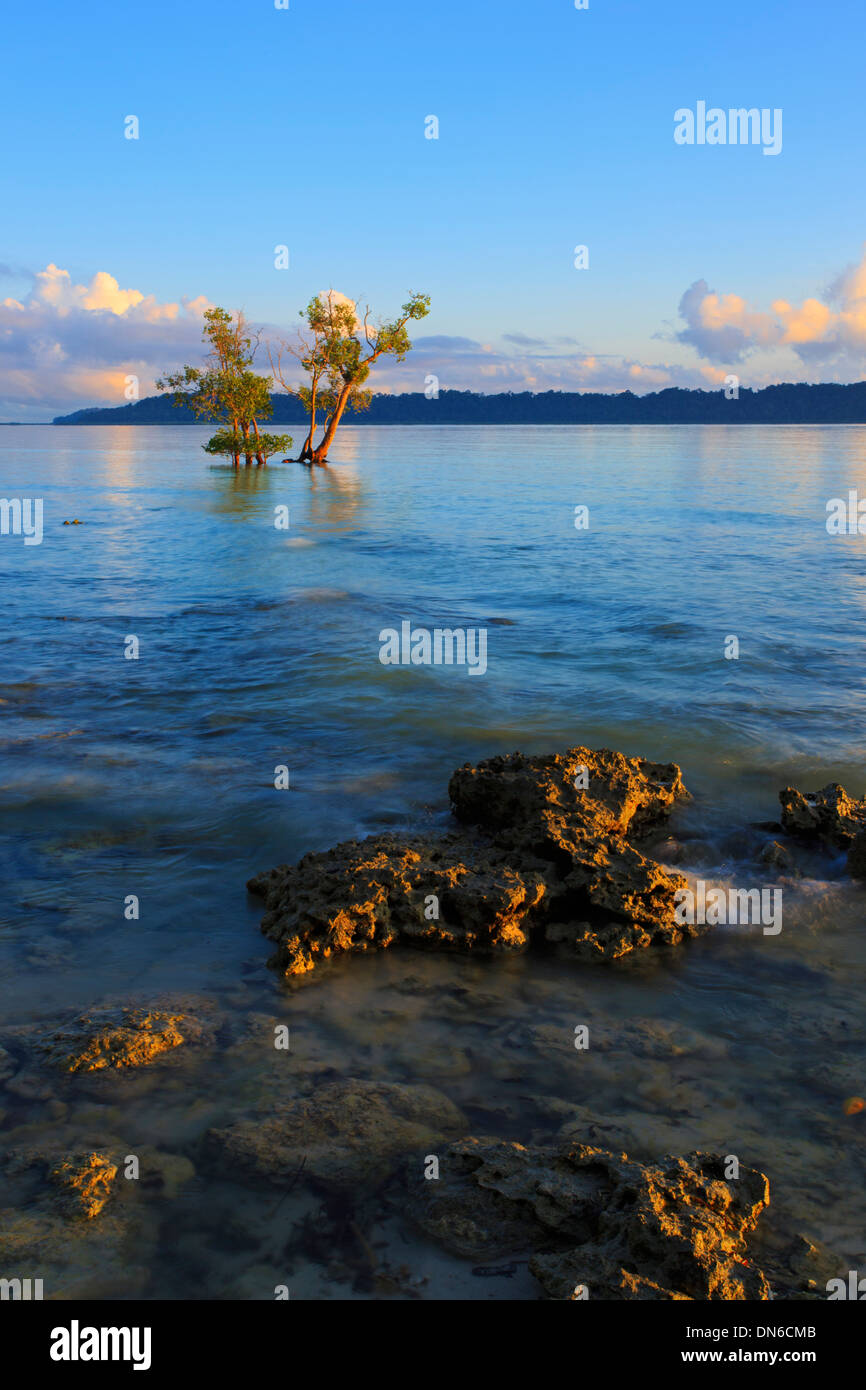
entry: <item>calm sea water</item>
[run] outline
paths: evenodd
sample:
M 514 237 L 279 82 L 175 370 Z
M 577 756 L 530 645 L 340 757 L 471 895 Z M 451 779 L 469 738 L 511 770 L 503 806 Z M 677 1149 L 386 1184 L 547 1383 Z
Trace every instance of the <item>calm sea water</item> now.
M 658 967 L 635 963 L 593 973 L 531 957 L 502 966 L 415 955 L 339 962 L 299 990 L 272 980 L 245 879 L 257 870 L 380 828 L 447 824 L 447 775 L 459 763 L 519 748 L 530 753 L 582 743 L 679 762 L 695 799 L 675 828 L 684 867 L 722 881 L 753 863 L 755 824 L 777 816 L 779 787 L 840 781 L 859 796 L 866 785 L 866 539 L 827 535 L 826 501 L 866 487 L 866 430 L 852 427 L 343 428 L 326 473 L 279 465 L 239 473 L 206 460 L 201 429 L 43 427 L 0 428 L 0 496 L 44 498 L 44 543 L 0 536 L 3 601 L 0 734 L 2 740 L 0 984 L 5 1020 L 19 1024 L 111 997 L 182 990 L 288 1019 L 341 1074 L 438 1083 L 486 1133 L 549 1133 L 539 1094 L 583 1106 L 667 1147 L 723 1146 L 769 1172 L 781 1206 L 812 1237 L 832 1239 L 848 1260 L 864 1259 L 863 1124 L 841 1116 L 842 1100 L 866 1089 L 859 1034 L 865 961 L 862 898 L 830 860 L 790 887 L 783 937 L 721 930 Z M 582 1093 L 572 1056 L 523 1055 L 518 1070 L 494 1039 L 516 1019 L 567 1029 L 580 1006 L 603 1025 L 637 1017 L 693 1030 L 720 1051 L 712 1063 L 698 1046 L 680 1064 L 633 1056 Z M 226 1069 L 198 1063 L 184 1083 L 213 1098 L 190 1129 L 182 1097 L 143 1091 L 123 1114 L 124 1134 L 192 1154 L 202 1125 L 238 1113 Z M 488 671 L 478 678 L 459 668 L 387 668 L 379 662 L 379 631 L 408 619 L 423 627 L 487 627 Z M 225 1249 L 198 1263 L 197 1288 L 207 1296 L 272 1297 L 242 1271 L 273 1260 Z M 468 1284 L 462 1296 L 515 1296 L 509 1280 L 473 1278 L 401 1233 L 413 1269 L 425 1265 L 428 1297 Z M 196 1296 L 176 1244 L 177 1216 L 167 1222 L 151 1261 L 153 1295 Z M 208 1200 L 194 1185 L 180 1201 L 189 1250 L 207 1245 Z M 294 1252 L 297 1294 L 346 1296 L 348 1289 Z M 40 1126 L 39 1104 L 12 1099 L 5 1124 Z M 265 1236 L 267 1209 L 238 1189 L 248 1228 Z M 456 983 L 483 990 L 485 1010 L 453 1010 Z M 290 791 L 273 788 L 275 765 L 290 767 Z M 141 920 L 124 921 L 123 900 L 135 892 Z M 275 528 L 275 507 L 289 505 L 289 531 Z M 298 1231 L 288 1202 L 283 1252 Z M 425 980 L 418 994 L 399 994 L 406 976 Z M 139 638 L 139 660 L 123 658 L 128 635 Z M 576 506 L 589 507 L 589 529 L 574 528 Z M 724 659 L 729 635 L 739 638 L 740 660 Z

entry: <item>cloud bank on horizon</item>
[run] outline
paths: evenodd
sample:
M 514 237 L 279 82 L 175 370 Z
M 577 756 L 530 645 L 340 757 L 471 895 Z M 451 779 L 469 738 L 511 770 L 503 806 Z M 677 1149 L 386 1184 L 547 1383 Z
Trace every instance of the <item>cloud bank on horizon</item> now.
M 694 353 L 698 361 L 643 361 L 587 350 L 570 337 L 544 340 L 519 331 L 502 335 L 499 345 L 445 335 L 419 336 L 407 361 L 376 373 L 375 390 L 421 391 L 428 374 L 436 374 L 441 388 L 487 392 L 557 390 L 643 393 L 671 386 L 706 388 L 721 385 L 729 372 L 736 372 L 742 385 L 757 387 L 785 380 L 853 381 L 866 376 L 866 245 L 860 260 L 837 276 L 820 297 L 808 297 L 798 306 L 779 296 L 765 309 L 751 305 L 737 293 L 719 293 L 700 279 L 684 291 L 678 307 L 683 326 L 655 334 L 661 340 Z M 98 271 L 86 285 L 74 283 L 69 272 L 52 263 L 30 276 L 30 290 L 21 297 L 0 300 L 0 411 L 4 418 L 43 419 L 86 405 L 124 405 L 128 378 L 137 377 L 141 397 L 153 393 L 155 377 L 174 366 L 201 359 L 202 314 L 213 303 L 203 294 L 169 303 L 136 289 L 122 289 L 110 272 Z M 0 267 L 0 272 L 19 278 L 28 273 Z M 265 325 L 265 332 L 284 333 L 278 326 Z

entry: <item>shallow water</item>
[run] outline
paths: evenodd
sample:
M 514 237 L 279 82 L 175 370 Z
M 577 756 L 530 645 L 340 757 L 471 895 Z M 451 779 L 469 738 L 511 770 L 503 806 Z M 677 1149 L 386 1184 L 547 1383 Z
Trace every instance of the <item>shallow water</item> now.
M 298 986 L 274 978 L 245 881 L 255 871 L 378 829 L 447 825 L 447 775 L 460 763 L 516 748 L 533 753 L 583 743 L 679 762 L 694 799 L 672 823 L 678 868 L 716 882 L 776 883 L 755 860 L 784 785 L 864 787 L 864 538 L 826 534 L 826 500 L 866 486 L 866 430 L 850 427 L 345 428 L 323 476 L 280 465 L 241 474 L 207 463 L 200 429 L 44 427 L 0 428 L 0 496 L 44 497 L 44 543 L 0 536 L 5 614 L 0 682 L 4 899 L 0 924 L 0 985 L 5 1023 L 26 1024 L 107 998 L 195 992 L 220 1008 L 225 1045 L 115 1084 L 65 1078 L 43 1097 L 0 1091 L 7 1143 L 112 1138 L 197 1157 L 203 1130 L 243 1114 L 271 1087 L 292 1089 L 288 1075 L 272 1076 L 272 1046 L 251 1014 L 291 1023 L 293 1057 L 319 1074 L 435 1084 L 465 1111 L 471 1132 L 541 1141 L 574 1119 L 598 1142 L 643 1156 L 704 1146 L 735 1154 L 770 1175 L 774 1212 L 857 1268 L 864 1263 L 863 1116 L 844 1116 L 843 1100 L 866 1091 L 861 1021 L 865 960 L 862 892 L 843 878 L 843 864 L 816 856 L 800 881 L 786 881 L 783 933 L 724 927 L 681 949 L 594 970 L 544 955 L 492 963 L 408 952 L 337 961 Z M 275 1282 L 289 1282 L 293 1297 L 535 1297 L 530 1275 L 480 1276 L 420 1240 L 400 1219 L 400 1187 L 358 1195 L 355 1216 L 326 1214 L 301 1179 L 274 1214 L 280 1191 L 210 1181 L 200 1172 L 173 1197 L 152 1195 L 144 1293 L 155 1297 L 272 1297 Z M 487 627 L 488 671 L 381 665 L 378 633 L 407 619 L 422 627 Z M 578 1055 L 571 1039 L 583 1021 L 597 1042 Z M 124 898 L 139 895 L 141 920 L 124 920 Z M 275 765 L 290 768 L 290 790 L 273 788 Z M 274 507 L 290 506 L 290 530 L 274 528 Z M 140 638 L 140 660 L 123 659 L 128 634 Z M 576 505 L 590 507 L 589 530 L 574 529 Z M 740 638 L 740 660 L 723 656 L 728 635 Z

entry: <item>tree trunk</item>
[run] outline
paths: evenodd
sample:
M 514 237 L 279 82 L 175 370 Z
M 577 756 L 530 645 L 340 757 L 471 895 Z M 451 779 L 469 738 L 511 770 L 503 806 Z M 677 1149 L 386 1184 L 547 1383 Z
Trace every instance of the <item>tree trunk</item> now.
M 316 425 L 317 397 L 317 383 L 314 379 L 311 388 L 310 417 L 310 424 L 308 434 L 297 461 L 302 463 L 312 459 L 312 443 Z
M 244 421 L 241 425 L 244 441 L 244 445 L 245 467 L 252 467 L 253 451 L 249 439 L 249 423 Z
M 347 384 L 341 392 L 333 412 L 328 420 L 323 438 L 317 448 L 312 451 L 311 462 L 326 467 L 326 457 L 347 404 L 351 389 L 351 384 Z
M 260 437 L 256 419 L 253 417 L 252 424 L 256 441 L 256 460 L 259 467 L 264 466 L 266 462 L 261 450 L 260 442 Z

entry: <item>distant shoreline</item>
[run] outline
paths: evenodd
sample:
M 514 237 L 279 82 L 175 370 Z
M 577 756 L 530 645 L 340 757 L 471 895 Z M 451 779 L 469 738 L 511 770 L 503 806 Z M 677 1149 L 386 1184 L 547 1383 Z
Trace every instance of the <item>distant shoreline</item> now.
M 497 421 L 460 423 L 435 421 L 381 421 L 355 420 L 350 418 L 344 428 L 408 428 L 416 426 L 447 429 L 518 428 L 578 428 L 607 426 L 612 428 L 677 427 L 725 428 L 732 424 L 759 428 L 842 427 L 858 428 L 866 426 L 866 417 L 862 420 L 797 420 L 781 421 L 759 420 L 714 421 L 662 421 L 593 421 L 555 422 L 533 421 L 507 422 Z M 0 428 L 53 428 L 58 425 L 76 424 L 94 428 L 136 428 L 171 427 L 172 421 L 52 421 L 12 421 L 0 422 Z M 179 421 L 173 423 L 184 426 L 197 424 L 206 431 L 209 427 L 201 422 Z
M 442 390 L 429 400 L 424 393 L 374 394 L 368 411 L 346 416 L 345 425 L 450 425 L 464 427 L 475 425 L 718 424 L 866 424 L 866 381 L 847 384 L 783 384 L 755 390 L 735 385 L 735 397 L 721 388 L 710 391 L 673 388 L 638 396 L 631 392 L 613 394 L 557 392 L 480 394 L 467 391 Z M 201 424 L 184 407 L 175 407 L 170 396 L 154 396 L 118 407 L 88 408 L 52 419 L 54 425 Z M 308 421 L 300 401 L 281 392 L 271 397 L 273 410 L 269 425 L 303 427 Z

